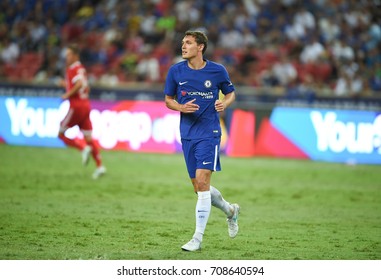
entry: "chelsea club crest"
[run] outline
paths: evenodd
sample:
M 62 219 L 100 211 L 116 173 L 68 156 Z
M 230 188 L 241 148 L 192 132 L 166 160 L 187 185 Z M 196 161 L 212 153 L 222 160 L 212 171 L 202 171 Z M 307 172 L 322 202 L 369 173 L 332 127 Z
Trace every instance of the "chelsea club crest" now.
M 210 88 L 212 85 L 211 81 L 210 80 L 206 80 L 204 83 L 204 84 L 206 88 Z

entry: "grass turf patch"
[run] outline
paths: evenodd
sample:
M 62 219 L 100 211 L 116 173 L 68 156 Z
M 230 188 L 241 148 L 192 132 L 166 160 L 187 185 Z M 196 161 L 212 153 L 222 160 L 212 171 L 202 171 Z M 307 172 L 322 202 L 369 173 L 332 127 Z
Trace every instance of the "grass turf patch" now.
M 228 238 L 226 218 L 220 210 L 213 208 L 208 223 L 201 252 L 182 252 L 180 247 L 190 239 L 194 230 L 194 212 L 196 197 L 187 175 L 182 155 L 168 155 L 101 151 L 108 173 L 97 181 L 90 178 L 95 167 L 92 161 L 86 168 L 81 165 L 80 154 L 77 150 L 0 145 L 0 220 L 0 259 L 135 259 L 139 260 L 162 259 L 251 259 L 275 260 L 312 259 L 326 260 L 353 259 L 381 259 L 381 174 L 379 166 L 364 165 L 350 166 L 340 164 L 284 159 L 253 158 L 247 159 L 222 157 L 222 172 L 213 173 L 212 184 L 221 191 L 226 200 L 239 203 L 241 207 L 240 232 L 235 239 Z

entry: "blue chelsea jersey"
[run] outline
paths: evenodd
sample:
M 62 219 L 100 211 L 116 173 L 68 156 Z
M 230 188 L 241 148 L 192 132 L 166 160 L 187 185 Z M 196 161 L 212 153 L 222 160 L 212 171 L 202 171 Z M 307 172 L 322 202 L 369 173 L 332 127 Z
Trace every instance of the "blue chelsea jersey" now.
M 187 61 L 182 61 L 174 65 L 170 68 L 166 79 L 164 93 L 170 96 L 176 96 L 178 103 L 183 104 L 194 99 L 196 104 L 200 106 L 199 110 L 193 113 L 181 113 L 180 126 L 180 130 L 181 138 L 186 139 L 198 139 L 214 137 L 221 137 L 221 132 L 219 114 L 215 109 L 215 103 L 218 99 L 220 90 L 224 94 L 232 93 L 235 89 L 224 66 L 206 59 L 206 64 L 204 68 L 197 70 L 190 68 Z

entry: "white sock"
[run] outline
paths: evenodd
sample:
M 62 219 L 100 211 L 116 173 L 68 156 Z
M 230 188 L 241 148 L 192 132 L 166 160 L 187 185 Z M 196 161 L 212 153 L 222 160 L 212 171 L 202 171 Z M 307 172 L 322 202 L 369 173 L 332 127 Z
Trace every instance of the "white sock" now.
M 212 186 L 210 186 L 211 200 L 211 204 L 216 207 L 220 209 L 225 213 L 227 217 L 231 217 L 233 213 L 232 212 L 233 209 L 230 204 L 226 201 L 224 199 L 219 191 L 219 190 Z
M 197 192 L 198 196 L 198 200 L 197 201 L 195 215 L 196 213 L 196 229 L 194 234 L 193 237 L 197 239 L 201 242 L 203 237 L 203 236 L 209 216 L 211 209 L 211 192 L 209 191 L 206 191 L 202 192 Z

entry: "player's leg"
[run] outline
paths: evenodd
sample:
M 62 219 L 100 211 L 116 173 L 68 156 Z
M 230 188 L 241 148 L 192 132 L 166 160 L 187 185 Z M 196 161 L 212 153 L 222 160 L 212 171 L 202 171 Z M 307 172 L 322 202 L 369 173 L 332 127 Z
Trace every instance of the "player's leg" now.
M 196 141 L 194 146 L 192 150 L 196 161 L 195 172 L 195 176 L 191 179 L 195 190 L 197 193 L 198 198 L 196 206 L 196 229 L 193 238 L 202 242 L 203 237 L 210 213 L 211 209 L 211 200 L 210 183 L 213 170 L 219 170 L 219 161 L 217 162 L 216 150 L 218 150 L 218 144 L 216 147 L 215 139 L 206 139 L 202 140 Z
M 97 179 L 102 176 L 106 173 L 106 169 L 102 164 L 101 156 L 98 148 L 95 144 L 93 140 L 91 135 L 91 131 L 83 131 L 84 137 L 87 145 L 83 151 L 83 158 L 88 160 L 90 152 L 96 164 L 96 168 L 92 175 L 93 179 Z
M 228 232 L 230 237 L 233 238 L 238 234 L 239 227 L 238 226 L 238 219 L 240 208 L 241 207 L 237 204 L 231 204 L 224 199 L 221 194 L 219 190 L 212 186 L 210 186 L 212 205 L 220 209 L 226 214 L 227 218 L 228 228 Z
M 225 213 L 227 217 L 231 217 L 234 213 L 234 207 L 228 202 L 224 199 L 222 195 L 218 189 L 212 186 L 210 186 L 211 197 L 211 201 L 212 205 L 213 206 L 221 210 Z
M 90 108 L 88 108 L 88 110 L 83 112 L 84 116 L 83 120 L 80 124 L 80 126 L 82 133 L 83 133 L 86 144 L 86 146 L 83 150 L 83 159 L 84 163 L 87 163 L 90 155 L 90 153 L 96 164 L 96 169 L 92 175 L 95 180 L 106 173 L 106 168 L 102 165 L 102 161 L 99 149 L 95 143 L 94 142 L 92 136 L 92 124 L 90 120 Z
M 197 195 L 197 201 L 195 210 L 196 222 L 196 227 L 195 232 L 192 238 L 189 242 L 182 246 L 182 249 L 186 251 L 195 251 L 201 249 L 201 243 L 207 220 L 209 216 L 211 203 L 210 200 L 210 193 L 204 192 L 199 192 L 198 187 L 197 179 L 204 181 L 209 179 L 205 178 L 205 174 L 202 180 L 199 173 L 196 179 L 196 169 L 197 163 L 196 158 L 194 153 L 195 149 L 195 142 L 190 140 L 186 140 L 182 139 L 182 146 L 184 157 L 186 164 L 189 176 L 193 184 L 194 190 Z M 203 183 L 202 185 L 208 185 Z
M 72 127 L 76 125 L 76 114 L 74 109 L 70 108 L 67 114 L 63 120 L 61 121 L 58 136 L 67 146 L 75 148 L 79 150 L 83 150 L 84 146 L 82 142 L 77 139 L 71 139 L 65 136 L 65 133 L 67 129 Z
M 88 161 L 88 158 L 90 157 L 90 153 L 95 162 L 97 167 L 101 166 L 102 164 L 102 162 L 99 150 L 97 146 L 95 144 L 92 138 L 92 131 L 90 130 L 81 130 L 83 134 L 86 144 L 86 146 L 84 150 L 85 151 L 87 152 L 87 157 L 86 161 Z
M 221 210 L 225 213 L 227 217 L 228 227 L 229 236 L 233 238 L 237 235 L 238 231 L 238 217 L 240 209 L 240 206 L 237 204 L 231 204 L 224 199 L 221 194 L 219 190 L 212 186 L 210 186 L 211 198 L 212 206 L 213 206 L 220 209 Z
M 209 189 L 211 174 L 212 172 L 209 170 L 201 169 L 197 169 L 195 173 L 195 178 L 191 178 L 192 183 L 197 194 L 197 201 L 195 209 L 195 216 L 196 224 L 195 231 L 191 240 L 181 248 L 184 250 L 189 251 L 195 251 L 201 249 L 201 244 L 203 240 L 203 237 L 208 220 L 210 214 L 211 208 L 211 197 Z
M 235 237 L 238 232 L 238 216 L 240 208 L 238 204 L 231 204 L 225 200 L 218 189 L 210 185 L 211 202 L 212 206 L 216 207 L 223 211 L 227 217 L 229 237 Z M 210 143 L 211 147 L 207 148 L 208 149 L 200 152 L 205 155 L 200 162 L 198 166 L 205 166 L 209 168 L 214 171 L 218 171 L 221 170 L 220 161 L 220 147 L 219 149 L 220 142 L 220 138 L 214 138 L 210 139 Z M 208 153 L 205 151 L 209 151 Z
M 197 169 L 196 172 L 195 184 L 197 189 L 197 195 L 198 199 L 196 205 L 196 228 L 195 232 L 194 237 L 201 241 L 202 241 L 205 230 L 207 224 L 211 209 L 211 194 L 209 189 L 212 172 L 206 169 Z

